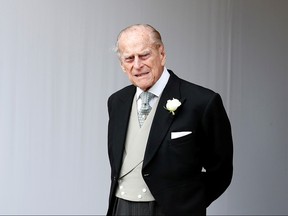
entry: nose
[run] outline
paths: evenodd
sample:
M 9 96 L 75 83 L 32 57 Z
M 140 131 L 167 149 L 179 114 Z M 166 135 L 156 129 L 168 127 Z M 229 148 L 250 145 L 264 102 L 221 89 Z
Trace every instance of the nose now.
M 136 69 L 140 69 L 142 67 L 142 63 L 141 59 L 137 56 L 136 58 L 135 56 L 134 63 L 134 68 Z

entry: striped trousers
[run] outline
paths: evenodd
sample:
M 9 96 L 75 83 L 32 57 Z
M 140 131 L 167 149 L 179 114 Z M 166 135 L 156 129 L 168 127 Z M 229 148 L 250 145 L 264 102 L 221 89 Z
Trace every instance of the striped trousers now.
M 126 215 L 133 216 L 164 216 L 159 207 L 155 201 L 149 202 L 134 202 L 121 199 L 116 197 L 116 201 L 115 202 L 113 211 L 113 215 L 118 216 L 125 216 L 123 215 L 128 216 Z

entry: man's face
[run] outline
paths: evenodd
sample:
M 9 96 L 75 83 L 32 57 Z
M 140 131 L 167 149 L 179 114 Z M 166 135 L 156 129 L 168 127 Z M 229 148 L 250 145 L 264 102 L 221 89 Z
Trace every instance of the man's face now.
M 144 91 L 146 91 L 156 83 L 160 77 L 163 71 L 165 63 L 166 57 L 165 51 L 163 46 L 157 45 L 153 44 L 150 38 L 148 30 L 143 29 L 139 29 L 132 31 L 124 32 L 119 39 L 119 47 L 121 66 L 123 70 L 127 75 L 130 81 L 136 86 L 140 88 Z

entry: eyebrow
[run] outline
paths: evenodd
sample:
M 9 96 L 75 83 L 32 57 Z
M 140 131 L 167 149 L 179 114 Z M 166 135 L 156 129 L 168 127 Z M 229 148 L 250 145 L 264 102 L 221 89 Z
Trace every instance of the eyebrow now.
M 137 54 L 130 54 L 132 55 L 126 54 L 122 54 L 122 57 L 125 58 L 129 58 L 133 56 L 141 56 L 149 54 L 153 51 L 150 50 L 146 50 Z

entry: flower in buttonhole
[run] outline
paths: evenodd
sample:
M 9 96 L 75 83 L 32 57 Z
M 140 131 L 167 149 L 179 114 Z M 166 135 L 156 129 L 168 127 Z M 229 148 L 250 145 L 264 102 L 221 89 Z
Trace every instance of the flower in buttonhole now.
M 175 115 L 175 112 L 177 109 L 181 104 L 181 102 L 177 99 L 173 98 L 172 100 L 167 100 L 166 107 L 164 108 L 173 114 L 171 115 Z

